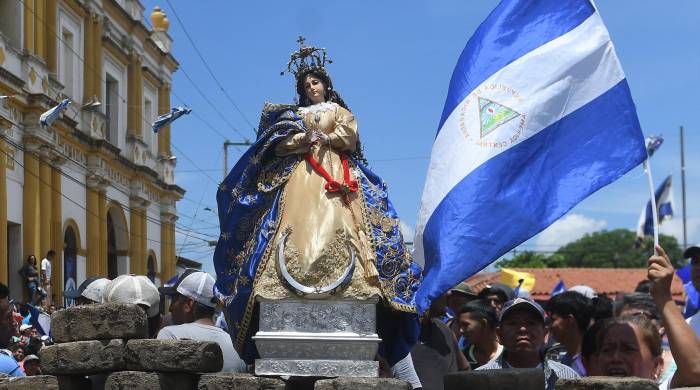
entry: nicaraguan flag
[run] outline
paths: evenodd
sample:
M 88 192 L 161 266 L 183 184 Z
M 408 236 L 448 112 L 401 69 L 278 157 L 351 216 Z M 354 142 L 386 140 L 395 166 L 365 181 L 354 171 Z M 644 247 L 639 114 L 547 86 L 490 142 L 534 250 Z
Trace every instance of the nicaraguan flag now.
M 46 127 L 50 126 L 58 117 L 62 111 L 66 109 L 71 102 L 71 99 L 63 99 L 58 105 L 41 114 L 39 120 L 41 126 Z
M 653 156 L 653 155 L 660 147 L 663 143 L 664 141 L 662 137 L 661 136 L 657 136 L 651 135 L 653 136 L 648 136 L 645 140 L 646 147 L 647 149 L 647 153 L 649 158 Z
M 152 129 L 155 134 L 160 129 L 165 126 L 174 121 L 183 115 L 191 113 L 191 109 L 183 107 L 176 107 L 171 109 L 171 112 L 161 115 L 160 115 L 152 125 Z
M 415 257 L 425 268 L 424 281 L 416 296 L 420 312 L 427 309 L 431 301 L 452 286 L 474 274 L 511 249 L 544 229 L 593 192 L 617 179 L 646 158 L 645 144 L 627 82 L 604 24 L 589 0 L 503 0 L 479 27 L 467 44 L 454 70 L 433 148 L 416 229 Z
M 677 270 L 676 273 L 679 277 L 682 280 L 686 295 L 686 301 L 683 313 L 684 318 L 689 318 L 700 310 L 700 292 L 696 290 L 692 281 L 691 270 L 692 266 L 689 264 Z
M 670 174 L 657 189 L 655 193 L 658 221 L 660 225 L 664 221 L 672 218 L 673 214 L 673 203 L 672 178 Z M 651 201 L 650 199 L 641 212 L 638 225 L 637 234 L 638 239 L 642 239 L 646 236 L 653 236 L 653 217 Z
M 565 292 L 567 289 L 563 280 L 561 278 L 550 293 L 550 297 L 552 297 L 561 293 Z

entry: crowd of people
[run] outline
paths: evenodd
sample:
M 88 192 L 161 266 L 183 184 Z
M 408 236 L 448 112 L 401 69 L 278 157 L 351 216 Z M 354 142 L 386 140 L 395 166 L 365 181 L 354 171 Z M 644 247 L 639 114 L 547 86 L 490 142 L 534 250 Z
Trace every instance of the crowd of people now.
M 87 305 L 112 302 L 136 304 L 143 309 L 148 319 L 149 338 L 168 339 L 186 339 L 217 342 L 222 349 L 224 362 L 222 372 L 245 372 L 247 368 L 235 350 L 230 336 L 217 321 L 217 300 L 214 295 L 214 278 L 207 273 L 195 270 L 185 270 L 173 284 L 158 288 L 144 275 L 121 275 L 112 280 L 92 277 L 85 280 L 77 289 L 64 291 L 64 297 L 72 301 L 74 305 Z M 39 351 L 42 347 L 52 344 L 50 336 L 50 316 L 54 311 L 64 309 L 51 304 L 40 306 L 45 297 L 31 294 L 37 291 L 35 283 L 40 283 L 41 274 L 35 267 L 36 260 L 31 255 L 27 262 L 26 276 L 27 288 L 31 285 L 29 303 L 20 303 L 12 299 L 7 286 L 0 284 L 0 374 L 11 376 L 29 376 L 41 374 Z M 99 376 L 93 376 L 88 379 L 92 382 L 92 388 L 99 388 L 104 379 Z M 166 296 L 169 303 L 168 313 L 163 315 L 162 307 L 166 301 Z
M 636 292 L 615 297 L 614 301 L 586 286 L 577 286 L 550 298 L 547 302 L 539 303 L 526 296 L 519 296 L 507 286 L 499 284 L 489 285 L 477 294 L 465 283 L 456 286 L 433 304 L 430 311 L 422 319 L 422 330 L 419 342 L 410 353 L 419 381 L 413 388 L 441 389 L 444 374 L 461 370 L 496 370 L 506 368 L 541 368 L 544 372 L 546 389 L 554 389 L 556 380 L 592 376 L 637 377 L 653 380 L 662 389 L 700 385 L 700 329 L 691 325 L 700 320 L 700 313 L 686 320 L 671 294 L 671 284 L 675 271 L 663 248 L 656 247 L 657 254 L 648 260 L 648 280 L 640 283 Z M 700 248 L 692 248 L 685 252 L 691 259 L 693 284 L 700 289 Z
M 663 248 L 656 247 L 657 254 L 648 260 L 648 279 L 639 283 L 636 292 L 618 296 L 613 300 L 586 286 L 577 286 L 553 296 L 547 302 L 539 302 L 502 284 L 489 285 L 477 293 L 466 283 L 461 283 L 433 302 L 429 311 L 422 316 L 420 338 L 408 356 L 390 369 L 387 375 L 409 380 L 415 388 L 442 389 L 444 374 L 465 370 L 496 370 L 506 368 L 540 368 L 544 371 L 545 389 L 553 389 L 556 380 L 592 376 L 640 377 L 656 381 L 662 389 L 700 385 L 700 313 L 685 319 L 671 294 L 671 284 L 675 271 Z M 233 347 L 231 338 L 217 318 L 217 300 L 214 294 L 215 279 L 203 271 L 185 270 L 173 284 L 158 288 L 145 276 L 121 275 L 114 279 L 88 278 L 77 289 L 64 291 L 64 297 L 79 305 L 109 302 L 131 303 L 142 307 L 148 318 L 149 337 L 161 339 L 190 339 L 217 342 L 221 347 L 224 359 L 223 372 L 245 372 L 249 369 Z M 0 373 L 12 376 L 41 375 L 39 349 L 51 343 L 48 317 L 62 308 L 46 301 L 41 289 L 51 288 L 42 282 L 51 268 L 37 267 L 35 258 L 31 255 L 22 272 L 29 290 L 29 302 L 21 303 L 10 299 L 8 287 L 0 284 Z M 700 248 L 692 247 L 685 253 L 691 260 L 692 283 L 700 290 Z M 162 315 L 166 298 L 169 303 L 168 314 Z

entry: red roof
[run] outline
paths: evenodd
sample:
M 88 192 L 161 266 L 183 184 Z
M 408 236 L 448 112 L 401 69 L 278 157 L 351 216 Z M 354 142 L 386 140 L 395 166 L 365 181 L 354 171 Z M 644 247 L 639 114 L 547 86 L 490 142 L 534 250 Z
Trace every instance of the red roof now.
M 565 287 L 571 287 L 577 285 L 586 285 L 591 287 L 599 294 L 615 298 L 616 294 L 633 292 L 639 282 L 647 279 L 647 268 L 513 268 L 517 271 L 533 273 L 535 277 L 535 285 L 530 294 L 534 300 L 548 300 L 551 292 L 560 279 L 564 281 Z M 465 281 L 477 292 L 481 291 L 486 285 L 501 281 L 501 272 L 478 273 Z M 679 301 L 685 301 L 685 296 L 682 282 L 676 274 L 672 283 L 671 290 L 674 300 Z

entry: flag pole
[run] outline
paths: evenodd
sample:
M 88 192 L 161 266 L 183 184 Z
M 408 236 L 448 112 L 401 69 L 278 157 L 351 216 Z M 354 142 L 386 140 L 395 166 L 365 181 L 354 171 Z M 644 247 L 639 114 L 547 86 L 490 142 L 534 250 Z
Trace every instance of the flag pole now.
M 657 255 L 656 247 L 659 245 L 658 228 L 658 213 L 657 209 L 655 191 L 653 185 L 652 175 L 649 163 L 648 157 L 643 163 L 643 167 L 645 172 L 647 176 L 649 189 L 651 195 L 650 199 L 652 212 L 653 225 L 654 243 L 654 254 Z
M 681 172 L 682 194 L 683 220 L 683 250 L 687 249 L 688 245 L 687 244 L 686 216 L 686 204 L 685 181 L 685 173 L 684 150 L 684 127 L 680 125 L 680 147 L 681 151 L 680 155 L 681 159 Z

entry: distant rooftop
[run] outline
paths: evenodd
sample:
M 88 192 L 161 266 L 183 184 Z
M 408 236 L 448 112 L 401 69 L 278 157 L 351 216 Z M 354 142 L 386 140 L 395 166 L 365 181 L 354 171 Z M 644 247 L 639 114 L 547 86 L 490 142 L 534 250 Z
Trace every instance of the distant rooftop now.
M 639 282 L 647 279 L 647 268 L 514 268 L 514 270 L 534 274 L 535 278 L 535 285 L 530 294 L 534 300 L 549 300 L 551 292 L 561 278 L 567 288 L 582 284 L 592 287 L 599 295 L 606 295 L 614 299 L 617 294 L 633 292 Z M 501 272 L 492 272 L 475 275 L 465 281 L 477 292 L 481 291 L 485 286 L 497 282 L 501 281 Z M 684 290 L 681 279 L 675 276 L 671 288 L 674 301 L 685 301 Z

